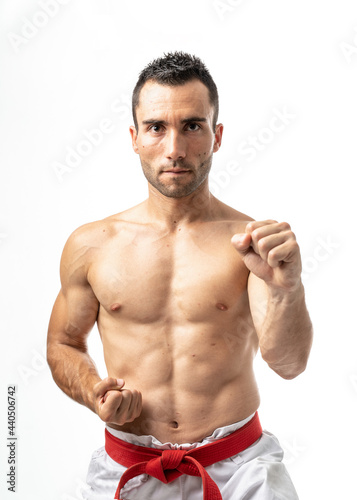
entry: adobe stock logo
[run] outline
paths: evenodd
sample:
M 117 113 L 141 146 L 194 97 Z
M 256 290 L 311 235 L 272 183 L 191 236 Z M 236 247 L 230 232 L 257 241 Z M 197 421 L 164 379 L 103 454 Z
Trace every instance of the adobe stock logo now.
M 66 146 L 63 156 L 63 161 L 53 161 L 52 167 L 59 182 L 62 183 L 64 176 L 74 171 L 82 162 L 89 155 L 104 142 L 105 138 L 114 132 L 119 120 L 121 121 L 129 117 L 131 109 L 131 104 L 130 97 L 126 94 L 122 94 L 120 98 L 116 98 L 110 105 L 110 109 L 112 117 L 107 116 L 100 120 L 96 127 L 82 130 L 81 139 L 74 144 Z
M 42 372 L 49 369 L 46 358 L 47 347 L 48 346 L 44 345 L 41 351 L 35 349 L 31 349 L 32 354 L 30 362 L 26 365 L 21 364 L 17 366 L 17 370 L 22 380 L 27 387 L 29 385 L 29 381 L 32 377 L 36 377 Z
M 210 174 L 210 189 L 213 195 L 217 196 L 221 189 L 225 189 L 230 185 L 232 178 L 236 177 L 244 172 L 245 164 L 251 163 L 261 152 L 267 149 L 272 142 L 276 139 L 278 135 L 285 131 L 288 126 L 296 119 L 296 115 L 288 111 L 286 105 L 282 109 L 272 108 L 273 115 L 266 126 L 258 130 L 257 134 L 249 136 L 238 144 L 237 150 L 241 158 L 228 161 L 225 167 L 218 171 L 212 170 Z
M 298 438 L 296 436 L 289 440 L 282 440 L 281 444 L 284 451 L 284 463 L 289 466 L 299 458 L 303 453 L 307 451 L 306 446 L 301 446 L 300 442 L 298 442 Z
M 99 146 L 103 142 L 104 136 L 113 132 L 114 130 L 114 126 L 111 120 L 104 118 L 99 122 L 98 127 L 89 130 L 85 129 L 82 132 L 83 137 L 74 147 L 70 146 L 66 146 L 65 162 L 63 163 L 57 161 L 53 163 L 53 168 L 59 181 L 62 183 L 63 175 L 70 172 L 81 164 L 82 160 L 93 152 L 93 149 Z
M 243 156 L 245 156 L 247 161 L 253 161 L 259 152 L 265 150 L 268 145 L 272 143 L 277 134 L 281 134 L 296 117 L 296 115 L 288 112 L 286 105 L 282 111 L 276 108 L 273 108 L 274 115 L 270 120 L 267 127 L 261 128 L 256 136 L 249 136 L 246 140 L 241 142 L 238 146 L 238 152 Z
M 355 27 L 353 28 L 356 33 L 353 40 L 352 39 L 352 43 L 344 41 L 340 43 L 340 48 L 346 60 L 349 64 L 352 62 L 352 58 L 355 57 L 355 60 L 357 60 L 357 26 L 353 26 Z
M 332 240 L 330 236 L 323 238 L 319 236 L 316 238 L 317 244 L 315 247 L 312 255 L 302 258 L 302 272 L 301 277 L 305 280 L 309 278 L 311 274 L 315 272 L 319 267 L 321 262 L 324 262 L 330 259 L 335 252 L 341 245 L 340 243 Z
M 49 22 L 50 18 L 54 18 L 58 13 L 62 5 L 66 5 L 72 0 L 40 0 L 38 4 L 40 8 L 29 18 L 23 16 L 21 17 L 22 23 L 20 34 L 13 32 L 9 32 L 7 36 L 15 52 L 18 53 L 21 47 L 28 44 L 30 40 L 37 36 L 41 29 L 43 29 Z
M 243 3 L 243 0 L 213 0 L 212 5 L 216 12 L 218 16 L 223 21 L 226 15 L 226 14 L 230 14 L 239 6 Z

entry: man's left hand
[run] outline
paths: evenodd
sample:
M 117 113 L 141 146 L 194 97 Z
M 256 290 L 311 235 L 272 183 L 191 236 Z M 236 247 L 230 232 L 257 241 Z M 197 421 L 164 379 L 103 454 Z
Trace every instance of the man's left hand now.
M 234 247 L 240 254 L 247 268 L 254 274 L 261 279 L 265 281 L 269 288 L 277 292 L 292 292 L 298 289 L 301 284 L 301 260 L 300 251 L 295 236 L 288 223 L 284 222 L 279 223 L 273 220 L 268 220 L 264 221 L 253 221 L 248 223 L 246 227 L 245 233 L 239 233 L 234 235 L 231 241 Z

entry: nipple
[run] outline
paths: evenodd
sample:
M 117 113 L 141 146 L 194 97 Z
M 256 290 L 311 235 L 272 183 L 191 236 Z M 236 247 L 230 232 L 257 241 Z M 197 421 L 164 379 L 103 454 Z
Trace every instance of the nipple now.
M 111 307 L 110 309 L 114 312 L 120 309 L 121 305 L 118 303 L 114 303 Z
M 228 307 L 225 305 L 221 303 L 217 303 L 216 306 L 219 310 L 226 311 L 228 310 Z

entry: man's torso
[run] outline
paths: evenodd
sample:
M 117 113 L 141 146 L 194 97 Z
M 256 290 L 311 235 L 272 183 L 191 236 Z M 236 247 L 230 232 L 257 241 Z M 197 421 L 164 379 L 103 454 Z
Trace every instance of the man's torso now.
M 229 241 L 234 233 L 243 231 L 248 219 L 232 209 L 223 208 L 214 219 L 186 224 L 173 223 L 172 229 L 149 223 L 140 205 L 131 210 L 96 223 L 92 226 L 98 242 L 85 252 L 89 264 L 87 278 L 100 305 L 97 320 L 109 376 L 124 379 L 126 388 L 140 390 L 143 396 L 143 410 L 141 416 L 131 423 L 115 427 L 125 432 L 154 435 L 159 440 L 179 443 L 200 441 L 216 428 L 244 419 L 259 407 L 259 396 L 252 368 L 253 360 L 258 348 L 258 340 L 250 314 L 247 291 L 248 271 Z

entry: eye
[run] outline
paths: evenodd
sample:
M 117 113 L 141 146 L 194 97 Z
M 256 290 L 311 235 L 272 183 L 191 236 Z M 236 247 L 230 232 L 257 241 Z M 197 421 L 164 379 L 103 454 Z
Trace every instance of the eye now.
M 186 129 L 187 127 L 187 130 L 191 131 L 195 131 L 201 128 L 200 127 L 197 123 L 191 122 L 193 123 L 188 123 Z
M 159 133 L 162 129 L 162 125 L 158 124 L 154 124 L 150 126 L 148 130 L 153 132 L 155 133 Z

